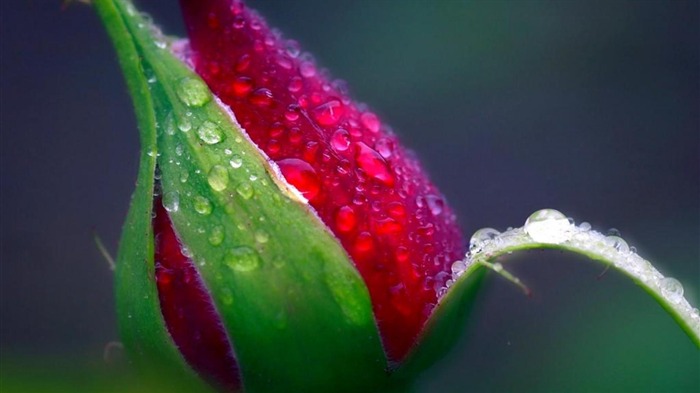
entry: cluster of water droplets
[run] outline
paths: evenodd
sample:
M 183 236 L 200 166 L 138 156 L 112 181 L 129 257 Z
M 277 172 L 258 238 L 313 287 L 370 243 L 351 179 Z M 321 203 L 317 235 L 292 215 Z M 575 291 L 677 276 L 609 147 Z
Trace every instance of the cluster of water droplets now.
M 685 290 L 677 279 L 664 276 L 647 260 L 637 254 L 636 248 L 629 246 L 616 229 L 611 229 L 605 234 L 591 229 L 591 225 L 585 221 L 577 225 L 574 221 L 555 209 L 542 209 L 530 215 L 522 228 L 509 228 L 503 232 L 490 228 L 483 228 L 475 232 L 470 240 L 469 249 L 465 259 L 452 263 L 452 277 L 441 291 L 441 295 L 447 293 L 449 287 L 475 263 L 486 262 L 500 255 L 542 244 L 558 245 L 562 249 L 566 249 L 584 254 L 595 259 L 609 261 L 612 265 L 665 299 L 688 324 L 700 336 L 700 316 L 697 308 L 693 308 L 683 295 Z M 498 263 L 493 265 L 497 271 L 502 267 Z

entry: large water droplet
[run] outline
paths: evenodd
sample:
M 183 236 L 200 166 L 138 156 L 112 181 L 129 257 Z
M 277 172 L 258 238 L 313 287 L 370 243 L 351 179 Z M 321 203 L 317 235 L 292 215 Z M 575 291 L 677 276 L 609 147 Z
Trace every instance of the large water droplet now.
M 349 134 L 347 130 L 341 128 L 335 131 L 331 138 L 330 142 L 333 149 L 338 152 L 342 152 L 347 150 L 350 145 L 350 138 Z
M 501 233 L 497 230 L 492 228 L 487 227 L 478 230 L 473 234 L 470 240 L 469 245 L 469 249 L 472 251 L 482 248 L 487 242 L 491 241 L 497 237 Z
M 681 283 L 676 279 L 672 277 L 666 277 L 660 280 L 660 285 L 661 289 L 666 297 L 668 297 L 672 302 L 677 303 L 683 299 L 684 289 Z
M 363 125 L 373 133 L 377 133 L 380 128 L 380 121 L 374 113 L 366 112 L 361 115 L 361 121 Z
M 239 184 L 236 188 L 236 192 L 244 199 L 250 199 L 254 194 L 254 190 L 250 183 L 244 182 Z
M 532 214 L 527 220 L 524 227 L 525 232 L 536 242 L 554 244 L 561 243 L 568 240 L 572 235 L 572 231 L 573 227 L 565 215 L 558 211 L 553 209 L 542 209 Z
M 453 276 L 454 277 L 458 277 L 464 272 L 466 268 L 466 264 L 462 261 L 457 261 L 452 264 L 451 269 Z
M 314 118 L 319 125 L 326 126 L 331 126 L 339 122 L 342 117 L 344 113 L 344 106 L 340 100 L 333 98 L 335 99 L 331 99 L 325 103 L 318 106 L 312 110 L 312 114 Z
M 628 253 L 629 251 L 629 247 L 626 241 L 618 236 L 607 236 L 606 239 L 606 243 L 617 250 L 618 251 L 622 253 Z
M 212 205 L 210 201 L 206 197 L 200 196 L 196 196 L 193 202 L 194 208 L 196 212 L 202 215 L 207 215 L 211 214 L 212 210 Z
M 250 95 L 248 99 L 251 104 L 261 107 L 268 107 L 272 105 L 273 101 L 273 95 L 271 91 L 266 88 L 261 88 L 256 90 Z
M 200 140 L 207 144 L 211 145 L 216 144 L 222 141 L 224 137 L 223 133 L 219 126 L 210 121 L 206 121 L 197 129 L 197 134 Z
M 168 191 L 163 196 L 162 203 L 164 208 L 169 212 L 174 212 L 178 211 L 179 207 L 179 193 L 176 191 Z
M 236 96 L 242 97 L 248 94 L 252 89 L 254 85 L 252 79 L 245 77 L 237 77 L 232 84 L 232 88 L 233 92 Z
M 383 157 L 378 153 L 362 142 L 358 142 L 356 145 L 356 159 L 359 166 L 367 175 L 382 182 L 386 185 L 390 187 L 394 185 L 394 179 Z
M 315 170 L 311 165 L 300 159 L 291 158 L 278 161 L 277 164 L 279 167 L 287 182 L 296 188 L 306 200 L 312 200 L 318 193 L 321 185 Z
M 226 255 L 224 261 L 228 267 L 235 271 L 244 272 L 248 272 L 259 268 L 261 263 L 258 254 L 251 248 L 245 246 L 242 246 L 231 249 Z
M 228 185 L 229 181 L 228 170 L 224 166 L 218 165 L 214 165 L 210 170 L 208 174 L 207 179 L 208 183 L 213 190 L 218 191 L 223 191 Z
M 202 106 L 210 101 L 211 95 L 205 83 L 198 78 L 187 77 L 180 80 L 176 89 L 176 93 L 179 99 L 188 107 L 198 107 Z
M 443 212 L 445 203 L 443 199 L 439 196 L 435 195 L 429 195 L 425 197 L 429 209 L 432 215 L 437 216 Z
M 210 231 L 209 232 L 208 240 L 211 245 L 216 246 L 220 245 L 223 241 L 225 236 L 224 229 L 222 226 L 218 225 L 213 227 L 212 227 Z

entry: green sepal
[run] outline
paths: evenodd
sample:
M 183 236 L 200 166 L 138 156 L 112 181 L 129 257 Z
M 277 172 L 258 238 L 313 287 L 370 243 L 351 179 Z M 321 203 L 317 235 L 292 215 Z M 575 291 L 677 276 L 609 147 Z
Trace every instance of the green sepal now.
M 232 342 L 246 392 L 296 391 L 313 392 L 340 391 L 382 391 L 394 382 L 387 377 L 387 364 L 372 311 L 368 290 L 340 244 L 305 202 L 299 199 L 274 171 L 272 166 L 212 95 L 201 80 L 163 45 L 167 40 L 126 1 L 97 0 L 96 4 L 118 51 L 134 101 L 141 130 L 142 158 L 139 181 L 121 245 L 117 279 L 121 323 L 125 344 L 141 363 L 161 362 L 172 370 L 182 370 L 181 357 L 167 335 L 158 306 L 153 267 L 153 235 L 150 224 L 156 156 L 164 201 L 179 237 L 194 261 Z
M 180 355 L 165 327 L 154 282 L 154 254 L 151 218 L 154 188 L 155 156 L 148 153 L 155 149 L 156 137 L 153 107 L 146 79 L 143 75 L 143 66 L 130 33 L 115 5 L 108 2 L 96 2 L 96 8 L 119 55 L 120 64 L 127 76 L 127 85 L 132 96 L 140 130 L 141 151 L 136 186 L 122 233 L 115 272 L 115 292 L 120 334 L 126 350 L 135 367 L 157 386 L 178 387 L 177 391 L 209 391 Z

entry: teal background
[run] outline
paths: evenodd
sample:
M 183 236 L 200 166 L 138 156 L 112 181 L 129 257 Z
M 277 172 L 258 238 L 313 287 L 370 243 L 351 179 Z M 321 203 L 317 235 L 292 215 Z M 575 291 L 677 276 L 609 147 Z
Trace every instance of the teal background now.
M 295 38 L 336 76 L 347 80 L 355 97 L 370 104 L 419 156 L 458 214 L 466 235 L 486 225 L 498 228 L 521 225 L 532 211 L 550 206 L 602 230 L 615 227 L 664 273 L 681 279 L 692 304 L 700 305 L 700 10 L 696 1 L 309 1 L 250 1 L 289 37 Z M 92 9 L 78 4 L 62 10 L 58 1 L 21 1 L 0 4 L 1 78 L 1 244 L 0 354 L 3 380 L 78 374 L 78 381 L 96 374 L 110 384 L 118 374 L 103 370 L 102 351 L 106 342 L 118 339 L 109 270 L 92 243 L 93 230 L 101 235 L 110 250 L 115 250 L 136 173 L 138 142 L 131 105 L 110 44 Z M 535 291 L 531 300 L 499 278 L 489 279 L 461 343 L 447 359 L 420 378 L 420 392 L 700 392 L 700 354 L 662 309 L 630 282 L 612 271 L 597 279 L 604 267 L 558 252 L 533 252 L 514 257 L 507 266 Z M 140 2 L 168 32 L 182 35 L 183 30 L 175 1 Z

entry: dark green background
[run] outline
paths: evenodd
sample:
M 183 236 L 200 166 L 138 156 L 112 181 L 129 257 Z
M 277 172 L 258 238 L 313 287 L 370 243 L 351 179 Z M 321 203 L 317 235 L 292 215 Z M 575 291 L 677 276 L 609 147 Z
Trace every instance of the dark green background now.
M 681 279 L 692 304 L 700 305 L 700 54 L 699 6 L 697 1 L 358 1 L 250 1 L 271 23 L 299 42 L 336 76 L 347 80 L 355 97 L 370 104 L 418 154 L 459 215 L 465 234 L 485 226 L 520 226 L 533 210 L 552 206 L 601 230 L 614 226 L 664 273 Z M 91 240 L 93 229 L 115 250 L 136 173 L 138 144 L 134 118 L 113 50 L 92 9 L 78 4 L 62 11 L 58 1 L 3 1 L 1 6 L 2 188 L 0 339 L 3 376 L 18 375 L 17 364 L 40 375 L 65 368 L 100 367 L 104 343 L 117 339 L 110 274 Z M 612 272 L 596 280 L 603 267 L 555 252 L 535 252 L 516 257 L 510 268 L 535 291 L 531 300 L 500 279 L 489 280 L 463 341 L 451 356 L 420 379 L 423 392 L 585 391 L 700 392 L 700 353 L 659 307 L 629 281 Z M 170 33 L 183 34 L 175 1 L 140 1 Z

